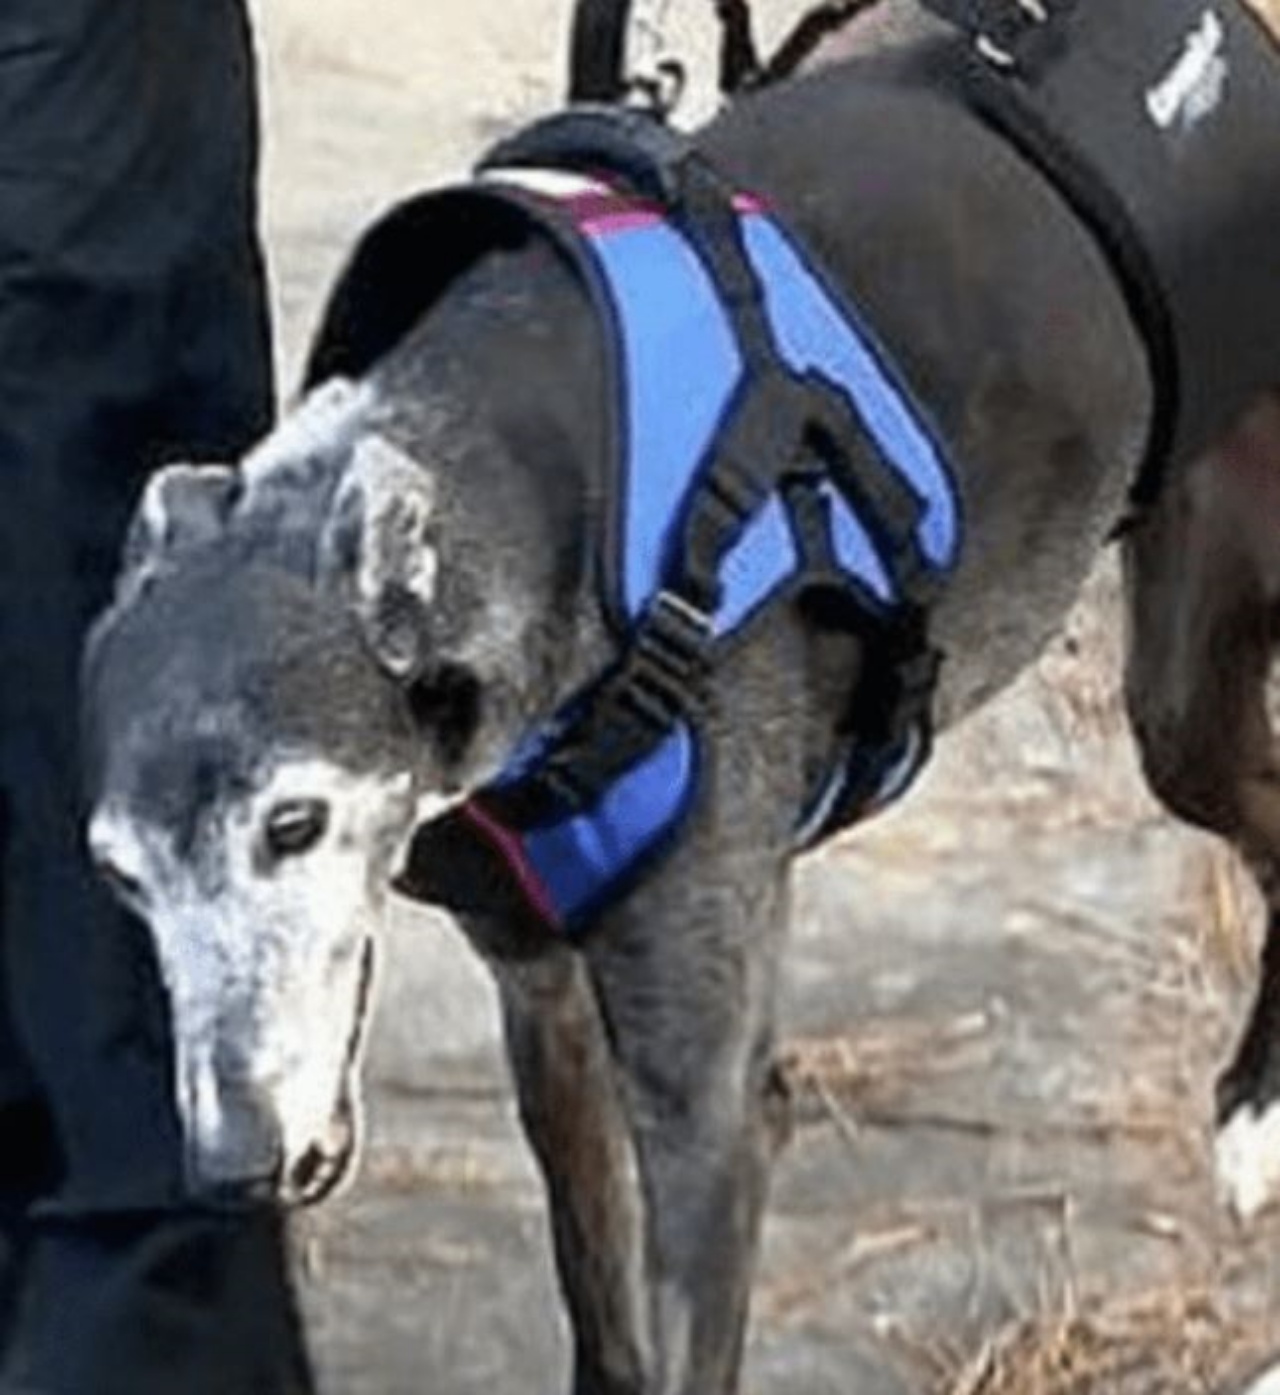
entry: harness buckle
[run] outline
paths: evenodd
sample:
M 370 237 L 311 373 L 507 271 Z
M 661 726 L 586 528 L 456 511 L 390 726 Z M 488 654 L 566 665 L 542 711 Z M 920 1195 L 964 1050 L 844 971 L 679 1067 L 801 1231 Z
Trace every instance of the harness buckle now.
M 652 622 L 654 632 L 661 635 L 675 646 L 697 649 L 700 654 L 714 633 L 714 616 L 677 591 L 663 587 L 655 594 L 645 621 Z
M 708 652 L 714 638 L 714 616 L 674 590 L 663 588 L 657 592 L 637 629 L 625 664 L 620 699 L 633 711 L 654 726 L 664 730 L 701 703 L 708 664 Z

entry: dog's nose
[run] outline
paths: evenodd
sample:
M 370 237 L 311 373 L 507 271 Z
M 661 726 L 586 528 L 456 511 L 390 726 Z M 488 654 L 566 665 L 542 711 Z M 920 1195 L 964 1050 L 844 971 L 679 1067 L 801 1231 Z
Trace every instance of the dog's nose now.
M 270 1200 L 279 1188 L 284 1156 L 283 1136 L 279 1118 L 268 1092 L 250 1080 L 208 1077 L 196 1087 L 198 1099 L 186 1119 L 186 1169 L 188 1189 L 202 1199 L 225 1202 Z

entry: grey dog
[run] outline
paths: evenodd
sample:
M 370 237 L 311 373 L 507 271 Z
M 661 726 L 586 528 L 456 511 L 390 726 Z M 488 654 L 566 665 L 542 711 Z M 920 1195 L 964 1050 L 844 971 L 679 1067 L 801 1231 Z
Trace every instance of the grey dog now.
M 177 1094 L 193 1187 L 315 1201 L 349 1173 L 358 1127 L 358 1071 L 379 921 L 413 829 L 494 776 L 517 741 L 606 664 L 613 646 L 588 560 L 602 505 L 591 485 L 606 388 L 594 315 L 577 279 L 536 239 L 483 257 L 365 377 L 321 385 L 238 467 L 171 467 L 153 481 L 137 514 L 116 601 L 90 641 L 84 681 L 92 852 L 102 872 L 150 927 L 172 1006 Z M 681 844 L 577 946 L 514 944 L 506 927 L 473 917 L 464 927 L 495 970 L 523 1121 L 546 1178 L 561 1285 L 573 1322 L 578 1395 L 725 1395 L 736 1386 L 762 1207 L 787 1111 L 772 1068 L 795 815 L 828 753 L 832 719 L 861 679 L 862 646 L 779 605 L 714 676 L 702 797 Z M 714 164 L 782 209 L 888 343 L 955 450 L 968 545 L 931 618 L 946 660 L 935 709 L 944 729 L 1007 685 L 1053 635 L 1125 501 L 1147 439 L 1156 386 L 1130 310 L 1095 244 L 1049 188 L 1015 176 L 1016 154 L 966 113 L 924 92 L 910 97 L 909 123 L 870 119 L 875 73 L 859 58 L 740 102 L 698 137 Z M 1213 449 L 1181 470 L 1123 539 L 1130 619 L 1128 698 L 1151 784 L 1170 810 L 1229 838 L 1255 869 L 1274 918 L 1280 914 L 1280 781 L 1264 699 L 1280 585 L 1280 393 L 1263 394 Z M 1222 1092 L 1222 1165 L 1236 1204 L 1251 1212 L 1280 1191 L 1280 959 L 1273 949 L 1254 1017 Z M 888 0 L 901 33 L 929 29 L 906 4 Z M 845 131 L 855 152 L 832 160 L 832 133 Z

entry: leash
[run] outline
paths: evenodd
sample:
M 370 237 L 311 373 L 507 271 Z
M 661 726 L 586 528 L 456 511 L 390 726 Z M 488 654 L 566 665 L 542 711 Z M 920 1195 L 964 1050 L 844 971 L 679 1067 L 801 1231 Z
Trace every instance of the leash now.
M 767 86 L 793 76 L 827 39 L 864 14 L 877 7 L 881 0 L 828 0 L 806 12 L 783 41 L 774 56 L 761 71 L 757 85 Z
M 635 24 L 635 0 L 577 0 L 572 23 L 568 91 L 571 102 L 618 103 L 637 98 L 652 110 L 666 117 L 677 103 L 684 84 L 684 66 L 672 58 L 658 62 L 656 76 L 632 76 L 627 73 L 628 37 Z M 821 0 L 804 11 L 770 58 L 762 59 L 755 35 L 750 0 L 711 0 L 721 32 L 717 87 L 728 98 L 793 77 L 827 39 L 878 5 L 881 0 Z M 922 7 L 967 37 L 977 54 L 997 70 L 1033 78 L 1058 55 L 1065 40 L 1065 26 L 1080 0 L 917 0 Z
M 627 71 L 627 43 L 634 21 L 634 0 L 577 0 L 571 30 L 568 93 L 571 102 L 616 104 L 635 100 L 661 116 L 670 115 L 684 86 L 684 67 L 673 58 L 660 61 L 655 76 L 632 76 Z M 726 99 L 793 77 L 824 41 L 879 4 L 881 0 L 821 0 L 803 13 L 769 59 L 763 59 L 756 38 L 750 0 L 711 0 L 721 32 L 718 66 L 718 88 Z M 1040 0 L 1024 0 L 1036 6 Z M 947 0 L 933 0 L 943 6 Z

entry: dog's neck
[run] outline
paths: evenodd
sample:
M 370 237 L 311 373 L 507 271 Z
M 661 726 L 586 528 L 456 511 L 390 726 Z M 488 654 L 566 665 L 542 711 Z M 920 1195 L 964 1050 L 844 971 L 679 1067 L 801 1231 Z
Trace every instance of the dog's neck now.
M 582 288 L 548 246 L 535 244 L 488 257 L 451 287 L 412 333 L 371 375 L 373 428 L 405 452 L 433 481 L 432 545 L 436 548 L 437 597 L 431 613 L 432 646 L 441 656 L 475 674 L 483 693 L 483 718 L 473 762 L 482 777 L 598 667 L 605 641 L 591 552 L 600 534 L 601 463 L 606 447 L 606 387 L 599 327 Z

